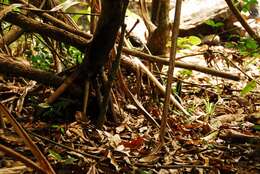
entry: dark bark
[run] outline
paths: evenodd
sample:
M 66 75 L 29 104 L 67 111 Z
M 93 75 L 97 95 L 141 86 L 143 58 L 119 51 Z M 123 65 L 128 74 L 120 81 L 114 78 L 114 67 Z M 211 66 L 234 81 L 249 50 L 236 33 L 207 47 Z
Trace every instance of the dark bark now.
M 87 51 L 81 67 L 81 71 L 85 74 L 85 78 L 90 78 L 94 76 L 101 71 L 102 68 L 107 61 L 108 60 L 109 54 L 115 43 L 116 37 L 117 37 L 117 33 L 120 27 L 123 23 L 126 9 L 128 4 L 128 0 L 112 0 L 114 1 L 106 0 L 102 0 L 102 9 L 100 18 L 98 22 L 96 30 L 89 48 Z

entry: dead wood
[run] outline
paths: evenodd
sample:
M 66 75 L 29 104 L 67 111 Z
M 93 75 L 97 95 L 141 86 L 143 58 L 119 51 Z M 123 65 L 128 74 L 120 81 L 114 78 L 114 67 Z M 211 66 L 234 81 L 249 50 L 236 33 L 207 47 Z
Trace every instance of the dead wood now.
M 33 80 L 34 80 L 42 84 L 49 85 L 47 86 L 57 87 L 63 82 L 63 78 L 53 74 L 54 73 L 48 72 L 33 68 L 30 66 L 22 64 L 17 61 L 12 57 L 9 56 L 5 54 L 0 54 L 0 67 L 1 73 L 3 73 L 6 75 L 10 75 L 14 76 L 27 78 Z
M 25 9 L 35 13 L 39 16 L 45 19 L 53 24 L 57 27 L 61 28 L 75 34 L 85 38 L 90 39 L 92 38 L 92 35 L 88 34 L 89 33 L 84 32 L 72 27 L 72 26 L 67 24 L 53 16 L 47 13 L 46 14 L 44 10 L 39 9 L 33 5 L 31 4 L 27 4 L 29 3 L 22 0 L 17 0 L 17 1 L 30 7 L 31 8 L 25 8 Z
M 219 71 L 209 68 L 197 65 L 185 63 L 180 62 L 176 61 L 175 65 L 176 67 L 188 69 L 197 71 L 212 75 L 225 78 L 236 81 L 240 80 L 240 77 L 237 75 L 224 72 Z M 158 56 L 151 55 L 138 51 L 126 48 L 123 48 L 123 52 L 124 52 L 127 54 L 141 58 L 146 60 L 155 62 L 166 65 L 169 65 L 169 60 Z
M 38 21 L 30 18 L 22 14 L 15 13 L 13 12 L 9 12 L 4 18 L 4 20 L 20 27 L 24 29 L 24 31 L 29 32 L 35 32 L 44 36 L 46 36 L 65 43 L 76 47 L 83 52 L 85 51 L 87 45 L 89 40 L 86 39 L 80 36 L 78 36 L 66 30 L 44 23 Z
M 3 19 L 8 22 L 12 23 L 22 28 L 28 32 L 35 32 L 39 34 L 53 38 L 53 39 L 58 40 L 76 47 L 77 48 L 83 52 L 90 41 L 88 38 L 84 38 L 82 37 L 65 30 L 56 27 L 51 25 L 42 23 L 21 14 L 19 14 L 11 12 Z M 234 80 L 238 80 L 241 78 L 237 75 L 227 73 L 196 65 L 178 62 L 176 62 L 176 67 L 199 71 L 204 73 L 229 79 Z M 147 59 L 163 64 L 168 65 L 169 61 L 165 59 L 155 56 L 150 55 L 140 52 L 132 50 L 125 48 L 123 48 L 123 52 L 124 52 L 131 55 L 141 57 L 139 58 Z

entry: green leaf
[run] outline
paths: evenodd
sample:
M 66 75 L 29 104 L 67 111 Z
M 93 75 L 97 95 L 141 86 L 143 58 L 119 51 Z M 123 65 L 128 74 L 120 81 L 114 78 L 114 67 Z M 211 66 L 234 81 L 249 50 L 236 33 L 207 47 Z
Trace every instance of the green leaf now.
M 230 48 L 234 48 L 235 46 L 235 44 L 231 42 L 227 42 L 226 44 L 225 42 L 225 47 Z
M 206 24 L 213 27 L 215 24 L 216 23 L 212 20 L 210 19 L 206 21 L 205 20 L 205 24 Z
M 68 157 L 64 162 L 65 165 L 72 164 L 74 164 L 77 160 L 77 159 L 72 157 L 68 155 Z
M 241 96 L 243 96 L 247 94 L 256 88 L 256 82 L 257 81 L 253 80 L 248 83 L 247 84 L 242 90 L 240 93 Z
M 253 128 L 254 130 L 259 131 L 260 131 L 260 125 L 254 125 Z
M 51 106 L 47 103 L 40 103 L 38 106 L 42 108 L 50 108 Z
M 201 44 L 201 39 L 199 37 L 193 36 L 189 36 L 191 37 L 188 37 L 189 42 L 193 45 L 197 45 Z
M 53 157 L 54 159 L 58 161 L 62 161 L 62 158 L 60 154 L 54 151 L 49 149 L 48 152 L 49 152 L 49 156 Z
M 185 70 L 180 70 L 178 73 L 178 75 L 184 78 L 187 78 L 191 76 L 192 74 L 192 70 L 188 70 L 184 69 Z
M 224 23 L 222 22 L 216 22 L 210 19 L 206 21 L 205 20 L 205 24 L 206 24 L 214 28 L 218 28 L 224 26 Z
M 250 49 L 256 49 L 258 46 L 257 42 L 255 40 L 251 39 L 247 39 L 245 42 L 247 48 Z

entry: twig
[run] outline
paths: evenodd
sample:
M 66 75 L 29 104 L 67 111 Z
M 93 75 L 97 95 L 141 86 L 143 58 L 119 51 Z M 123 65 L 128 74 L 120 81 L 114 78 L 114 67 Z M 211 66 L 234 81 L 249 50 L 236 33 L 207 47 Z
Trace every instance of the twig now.
M 63 94 L 66 89 L 71 86 L 74 81 L 79 75 L 79 71 L 77 70 L 74 72 L 67 78 L 65 80 L 52 95 L 47 99 L 47 103 L 50 104 L 54 103 L 58 98 L 61 94 Z
M 135 166 L 147 168 L 162 169 L 172 169 L 187 168 L 201 168 L 210 169 L 214 168 L 212 166 L 196 165 L 178 164 L 180 165 L 165 165 L 157 166 L 159 165 L 154 165 L 142 164 L 138 163 L 133 165 L 135 165 Z
M 147 119 L 148 120 L 155 126 L 159 128 L 160 127 L 159 125 L 153 117 L 149 114 L 138 100 L 131 92 L 127 87 L 123 79 L 123 76 L 121 71 L 120 70 L 118 74 L 119 82 L 120 84 L 124 91 L 124 92 L 129 99 L 138 107 Z
M 225 78 L 232 80 L 239 81 L 240 79 L 241 78 L 237 75 L 219 71 L 209 68 L 197 65 L 187 63 L 177 62 L 175 64 L 176 67 L 188 69 L 197 71 L 212 75 L 220 77 Z M 169 65 L 169 60 L 162 58 L 158 56 L 151 55 L 138 51 L 124 47 L 123 50 L 124 53 L 141 58 L 147 60 L 156 62 L 161 64 L 168 65 Z
M 43 173 L 47 172 L 42 168 L 39 165 L 28 158 L 27 158 L 19 153 L 10 148 L 7 147 L 1 144 L 0 145 L 0 151 L 4 152 L 7 155 L 14 157 L 16 159 L 20 160 L 22 162 L 27 166 L 37 170 L 42 173 Z
M 9 112 L 5 106 L 1 103 L 0 104 L 0 112 L 1 112 L 8 118 L 15 130 L 18 135 L 23 138 L 23 140 L 26 146 L 30 149 L 32 153 L 36 158 L 42 167 L 46 172 L 46 173 L 51 174 L 55 174 L 55 172 L 48 161 L 39 149 L 33 142 L 29 136 L 23 128 L 15 119 Z
M 160 143 L 164 144 L 164 138 L 167 120 L 169 108 L 171 91 L 172 91 L 173 74 L 175 65 L 176 52 L 177 48 L 177 39 L 179 32 L 180 18 L 181 12 L 181 8 L 182 0 L 178 0 L 176 1 L 175 12 L 174 23 L 172 28 L 172 32 L 170 58 L 169 67 L 167 77 L 166 93 L 164 103 L 162 118 L 160 132 L 160 138 L 161 142 Z
M 37 14 L 43 17 L 59 27 L 64 29 L 70 32 L 83 37 L 86 38 L 91 39 L 91 35 L 89 35 L 89 34 L 76 29 L 71 27 L 71 26 L 56 18 L 51 15 L 44 12 L 39 13 Z M 29 9 L 31 10 L 36 9 L 34 10 L 39 10 L 42 11 L 33 5 L 29 3 L 24 1 L 25 0 L 18 0 L 19 3 L 20 1 L 20 3 L 28 5 L 28 6 L 33 9 Z M 38 11 L 34 11 L 36 12 Z
M 69 150 L 79 153 L 86 156 L 87 157 L 95 159 L 99 159 L 103 158 L 92 154 L 86 153 L 79 150 L 76 150 L 70 147 L 56 142 L 47 138 L 32 132 L 29 133 L 29 134 L 35 137 L 40 138 L 40 139 L 48 142 L 55 145 L 63 148 Z

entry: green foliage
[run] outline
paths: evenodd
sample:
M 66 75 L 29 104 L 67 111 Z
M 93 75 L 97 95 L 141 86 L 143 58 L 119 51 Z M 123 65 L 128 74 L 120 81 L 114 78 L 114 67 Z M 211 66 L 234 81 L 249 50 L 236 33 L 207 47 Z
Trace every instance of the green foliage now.
M 178 72 L 178 76 L 182 78 L 187 78 L 191 77 L 192 73 L 192 70 L 184 69 Z
M 214 28 L 219 28 L 225 25 L 224 24 L 223 22 L 215 22 L 214 20 L 208 19 L 210 20 L 205 21 L 205 25 L 206 24 Z
M 43 49 L 39 50 L 38 51 L 35 55 L 32 55 L 30 59 L 33 65 L 33 67 L 48 71 L 50 70 L 52 63 L 53 63 L 51 54 L 47 51 Z
M 259 131 L 260 131 L 260 125 L 254 125 L 253 128 L 254 130 Z
M 192 46 L 195 46 L 201 44 L 201 39 L 199 37 L 195 36 L 190 36 L 188 37 L 179 37 L 177 41 L 177 46 L 178 48 L 187 49 L 191 49 Z M 168 40 L 167 45 L 166 43 L 166 47 L 171 47 L 171 40 Z
M 198 37 L 194 36 L 190 36 L 188 37 L 178 38 L 177 42 L 177 46 L 180 48 L 185 48 L 183 49 L 187 48 L 189 49 L 193 46 L 195 46 L 201 44 L 201 39 Z
M 241 38 L 241 39 L 238 43 L 237 48 L 239 51 L 241 55 L 246 56 L 251 56 L 255 57 L 259 55 L 259 46 L 258 44 L 254 39 L 250 38 Z
M 58 161 L 62 161 L 62 158 L 60 154 L 50 149 L 47 151 L 49 152 L 49 156 L 51 156 L 53 158 Z
M 203 101 L 204 103 L 207 116 L 212 116 L 215 110 L 215 106 L 216 107 L 214 103 L 209 102 L 208 98 L 207 100 L 204 99 Z
M 76 13 L 86 14 L 90 14 L 91 12 L 91 8 L 92 7 L 88 6 L 84 9 L 76 11 L 78 12 Z M 84 16 L 83 15 L 77 14 L 75 16 L 74 14 L 72 18 L 77 24 L 79 21 L 80 17 Z M 90 23 L 90 15 L 88 15 L 87 18 L 87 23 Z
M 69 46 L 67 49 L 67 51 L 68 55 L 73 59 L 69 62 L 71 63 L 75 65 L 75 64 L 79 64 L 82 63 L 82 62 L 84 58 L 84 56 L 81 51 L 80 51 L 76 48 L 72 46 Z
M 240 55 L 244 56 L 257 57 L 260 55 L 260 48 L 258 43 L 253 39 L 249 37 L 243 38 L 236 35 L 232 35 L 228 38 L 230 39 L 234 38 L 238 38 L 239 39 L 238 43 L 233 42 L 229 42 L 225 43 L 225 47 L 229 48 L 233 48 L 238 49 Z
M 250 11 L 250 7 L 253 5 L 257 4 L 257 0 L 243 0 L 243 5 L 242 10 L 243 12 L 247 12 Z
M 246 95 L 256 88 L 257 84 L 255 80 L 251 80 L 253 81 L 248 82 L 246 86 L 241 90 L 240 95 L 242 96 Z
M 65 164 L 66 165 L 70 164 L 74 164 L 77 160 L 78 159 L 71 157 L 69 154 L 65 160 L 59 153 L 58 153 L 50 149 L 47 151 L 49 152 L 49 156 L 53 158 L 55 160 L 59 162 L 61 162 Z
M 56 129 L 60 130 L 60 132 L 64 135 L 65 134 L 65 130 L 63 126 L 57 125 L 51 125 L 51 127 Z
M 2 3 L 5 4 L 10 4 L 10 0 L 2 0 Z
M 49 71 L 51 70 L 51 67 L 53 63 L 52 55 L 51 54 L 48 50 L 45 45 L 43 45 L 40 41 L 36 41 L 34 47 L 33 45 L 33 50 L 29 50 L 25 52 L 26 55 L 28 60 L 31 61 L 32 64 L 34 68 L 38 68 L 42 70 Z

